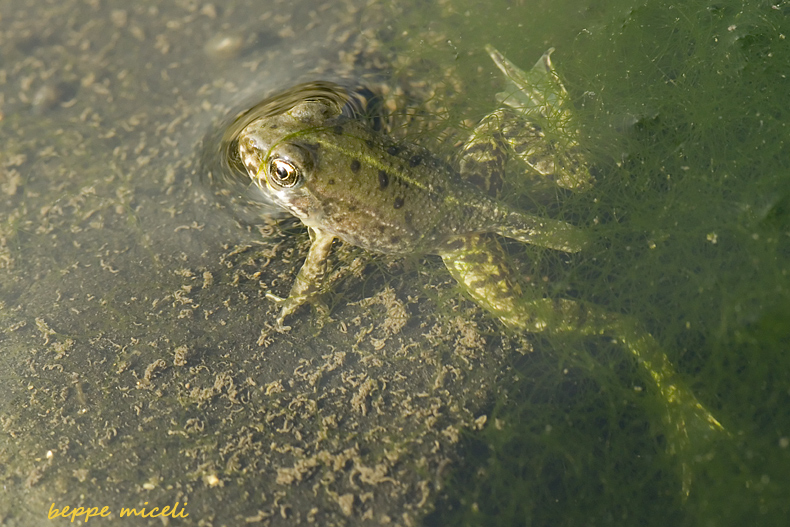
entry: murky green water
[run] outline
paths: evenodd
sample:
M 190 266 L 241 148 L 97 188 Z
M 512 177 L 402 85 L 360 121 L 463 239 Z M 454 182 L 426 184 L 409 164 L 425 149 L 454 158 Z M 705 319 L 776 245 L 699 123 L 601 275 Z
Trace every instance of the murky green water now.
M 769 2 L 603 3 L 547 2 L 385 6 L 330 2 L 301 16 L 301 5 L 286 2 L 228 3 L 16 2 L 0 1 L 0 472 L 0 517 L 7 525 L 41 525 L 51 507 L 108 507 L 118 523 L 159 525 L 162 519 L 117 519 L 122 507 L 182 505 L 189 517 L 169 520 L 186 524 L 355 525 L 621 525 L 781 525 L 787 514 L 790 432 L 788 257 L 790 253 L 790 163 L 786 145 L 789 7 Z M 598 178 L 592 192 L 558 196 L 551 211 L 590 230 L 591 247 L 573 258 L 511 243 L 512 260 L 546 295 L 583 299 L 638 318 L 661 343 L 682 378 L 729 432 L 689 454 L 694 477 L 689 497 L 681 496 L 680 460 L 667 450 L 655 396 L 633 359 L 606 339 L 516 336 L 463 298 L 437 259 L 368 259 L 330 294 L 331 323 L 306 308 L 293 317 L 291 333 L 274 332 L 275 308 L 263 297 L 268 289 L 285 294 L 307 248 L 306 234 L 293 223 L 272 227 L 250 210 L 242 213 L 201 183 L 201 142 L 217 123 L 247 103 L 299 81 L 353 79 L 392 86 L 392 98 L 425 110 L 431 131 L 415 138 L 451 156 L 460 133 L 494 106 L 501 79 L 481 48 L 491 42 L 517 64 L 528 66 L 549 46 L 574 103 Z M 344 248 L 334 265 L 362 254 Z

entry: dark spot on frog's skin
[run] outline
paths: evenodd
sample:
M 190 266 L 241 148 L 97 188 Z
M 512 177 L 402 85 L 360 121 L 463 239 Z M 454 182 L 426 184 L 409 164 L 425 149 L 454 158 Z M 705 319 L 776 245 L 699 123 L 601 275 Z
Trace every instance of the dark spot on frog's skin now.
M 490 274 L 489 278 L 491 282 L 495 284 L 501 282 L 506 281 L 510 278 L 506 275 L 501 273 L 495 273 L 491 275 Z
M 396 145 L 394 145 L 387 148 L 387 153 L 394 156 L 395 155 L 397 155 L 400 150 L 400 147 Z
M 485 253 L 481 253 L 473 253 L 465 255 L 463 257 L 464 262 L 472 264 L 476 264 L 481 265 L 489 262 L 490 259 L 490 255 Z
M 359 160 L 355 159 L 353 159 L 350 164 L 350 167 L 351 171 L 355 173 L 359 171 L 361 164 Z
M 505 276 L 498 274 L 493 274 L 487 276 L 480 280 L 474 282 L 470 284 L 473 289 L 480 289 L 494 285 L 498 284 L 502 281 L 507 279 Z
M 483 177 L 479 174 L 475 173 L 475 174 L 466 175 L 466 178 L 470 183 L 479 188 L 485 188 L 485 181 Z
M 342 125 L 335 125 L 332 130 L 333 130 L 333 133 L 337 135 L 342 135 L 343 133 L 343 129 Z
M 399 236 L 391 236 L 390 238 L 390 242 L 392 245 L 396 245 L 400 243 L 401 239 Z
M 488 286 L 488 281 L 486 280 L 479 280 L 472 282 L 469 286 L 471 290 L 478 290 L 483 289 L 487 284 Z
M 370 139 L 368 139 L 365 141 L 366 145 L 370 148 L 373 148 L 375 145 L 374 141 Z
M 490 178 L 488 191 L 489 195 L 495 196 L 499 195 L 502 189 L 503 184 L 503 180 L 501 176 L 496 176 L 492 175 Z
M 273 124 L 269 127 L 272 129 L 277 129 L 279 125 L 275 124 Z
M 491 148 L 490 144 L 486 142 L 482 142 L 480 143 L 476 143 L 465 149 L 464 152 L 465 155 L 473 155 L 472 159 L 482 157 L 474 154 L 488 154 Z
M 335 183 L 335 182 L 334 178 L 329 178 L 327 182 L 330 185 L 334 185 Z
M 420 155 L 415 155 L 410 158 L 409 163 L 410 167 L 415 167 L 419 165 L 422 161 L 422 159 Z
M 379 186 L 380 190 L 382 190 L 386 189 L 389 183 L 389 178 L 388 174 L 384 171 L 383 170 L 379 170 L 378 175 Z
M 394 201 L 393 206 L 395 209 L 399 209 L 403 206 L 404 202 L 404 198 L 402 197 L 397 197 Z
M 462 249 L 465 245 L 464 241 L 456 238 L 456 239 L 450 241 L 444 244 L 447 251 L 456 251 Z

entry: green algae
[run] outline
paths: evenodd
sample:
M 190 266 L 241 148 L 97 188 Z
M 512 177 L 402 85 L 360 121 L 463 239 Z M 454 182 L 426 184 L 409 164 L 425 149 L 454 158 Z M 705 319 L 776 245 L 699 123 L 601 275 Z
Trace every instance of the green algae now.
M 729 433 L 693 455 L 694 481 L 688 499 L 681 497 L 677 460 L 664 452 L 663 436 L 654 419 L 645 386 L 632 365 L 608 342 L 581 342 L 566 338 L 547 338 L 543 352 L 561 361 L 554 369 L 541 364 L 541 357 L 512 366 L 519 380 L 502 387 L 488 419 L 496 424 L 463 440 L 470 462 L 451 476 L 436 513 L 426 518 L 427 525 L 603 525 L 627 523 L 645 525 L 734 525 L 747 522 L 781 526 L 788 508 L 780 496 L 788 487 L 787 386 L 786 331 L 789 297 L 787 191 L 790 187 L 783 94 L 787 88 L 787 24 L 783 6 L 696 2 L 680 4 L 646 3 L 591 16 L 576 35 L 572 49 L 557 51 L 557 63 L 576 101 L 592 153 L 599 158 L 596 186 L 588 193 L 562 202 L 562 211 L 592 221 L 593 248 L 560 273 L 551 261 L 531 264 L 581 297 L 640 319 L 664 347 L 680 373 Z

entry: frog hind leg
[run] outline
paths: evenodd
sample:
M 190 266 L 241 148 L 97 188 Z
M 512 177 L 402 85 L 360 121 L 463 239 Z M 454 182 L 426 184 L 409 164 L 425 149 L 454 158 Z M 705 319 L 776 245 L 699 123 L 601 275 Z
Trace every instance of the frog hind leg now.
M 494 226 L 496 232 L 502 236 L 538 246 L 570 253 L 580 252 L 585 246 L 587 241 L 584 233 L 576 227 L 563 221 L 535 216 L 517 211 L 505 211 L 505 220 Z
M 558 186 L 577 191 L 589 188 L 592 183 L 592 176 L 579 143 L 580 132 L 574 118 L 568 94 L 552 65 L 551 58 L 552 48 L 545 52 L 529 71 L 522 70 L 511 62 L 492 46 L 487 45 L 486 50 L 496 65 L 504 74 L 507 80 L 506 91 L 497 94 L 498 100 L 519 115 L 519 120 L 509 119 L 503 131 L 508 138 L 516 155 L 540 175 L 552 177 Z
M 495 199 L 499 197 L 503 186 L 505 168 L 510 152 L 503 134 L 501 130 L 507 121 L 506 116 L 501 110 L 496 110 L 483 118 L 476 126 L 464 145 L 459 166 L 459 171 L 462 178 Z
M 478 234 L 449 240 L 441 255 L 450 273 L 477 304 L 496 316 L 507 327 L 518 332 L 600 336 L 605 335 L 614 339 L 633 356 L 656 388 L 663 404 L 663 419 L 668 451 L 679 458 L 681 470 L 681 491 L 684 499 L 689 496 L 693 475 L 692 467 L 701 449 L 720 433 L 726 433 L 723 427 L 678 377 L 672 364 L 656 340 L 632 317 L 608 312 L 600 307 L 583 302 L 568 299 L 530 298 L 510 275 L 501 246 L 495 237 L 489 234 Z M 595 368 L 594 358 L 581 356 L 580 360 Z
M 474 302 L 496 316 L 503 323 L 511 329 L 526 330 L 529 322 L 528 314 L 520 308 L 522 293 L 520 285 L 512 279 L 506 261 L 503 249 L 495 237 L 488 233 L 453 238 L 447 241 L 439 252 L 449 272 Z
M 610 336 L 632 354 L 655 386 L 664 404 L 664 415 L 669 451 L 679 457 L 682 471 L 682 494 L 688 497 L 692 479 L 691 467 L 700 446 L 704 447 L 711 438 L 725 432 L 722 426 L 679 379 L 672 364 L 658 343 L 633 317 L 609 312 L 595 305 L 568 299 L 535 298 L 523 294 L 522 288 L 510 274 L 501 245 L 491 234 L 478 234 L 449 240 L 441 255 L 450 273 L 479 305 L 495 315 L 510 329 L 529 332 L 568 333 L 579 335 Z M 465 157 L 461 164 L 461 175 L 495 197 L 501 185 L 496 183 L 502 176 L 495 171 L 504 169 L 507 147 L 501 142 L 506 139 L 498 130 L 508 130 L 497 126 L 509 123 L 500 110 L 483 120 L 464 149 Z M 535 217 L 515 211 L 506 211 L 506 221 L 501 221 L 497 231 L 501 235 L 529 243 L 575 253 L 583 247 L 584 241 L 580 231 L 567 223 Z M 530 72 L 537 80 L 526 78 L 534 87 L 547 80 L 546 73 L 552 71 L 549 59 L 550 49 Z M 545 98 L 550 102 L 563 100 L 564 90 L 558 79 Z M 527 96 L 540 99 L 533 106 L 534 115 L 539 115 L 542 94 L 526 89 Z M 540 128 L 532 127 L 532 139 L 537 142 L 543 137 Z M 586 179 L 571 181 L 568 187 L 577 189 L 584 185 Z M 487 175 L 495 174 L 492 184 L 480 185 Z M 504 66 L 516 68 L 501 56 Z M 548 166 L 542 173 L 547 173 L 553 168 Z M 562 122 L 556 118 L 554 125 Z
M 659 344 L 634 317 L 609 312 L 596 305 L 565 299 L 547 299 L 543 298 L 527 302 L 535 318 L 546 317 L 546 331 L 551 333 L 570 332 L 583 335 L 608 335 L 634 356 L 638 363 L 649 376 L 663 401 L 663 422 L 668 451 L 679 459 L 681 470 L 681 490 L 683 499 L 689 497 L 693 476 L 692 465 L 705 457 L 699 454 L 716 438 L 728 434 L 716 418 L 699 401 L 694 394 L 678 376 L 671 362 Z
M 522 291 L 517 279 L 511 275 L 502 246 L 493 234 L 488 232 L 450 238 L 438 251 L 449 271 L 465 292 L 481 307 L 493 314 L 509 328 L 522 331 L 533 331 L 535 323 L 540 324 L 525 307 L 522 297 Z M 463 148 L 459 171 L 461 177 L 493 198 L 498 198 L 502 190 L 506 164 L 512 151 L 502 130 L 510 120 L 509 112 L 499 108 L 482 119 L 475 128 Z M 491 230 L 503 236 L 549 248 L 573 252 L 580 250 L 583 244 L 581 233 L 575 227 L 560 221 L 537 217 L 511 209 L 500 203 L 497 207 L 498 215 L 491 224 Z
M 569 117 L 570 113 L 566 107 L 567 92 L 555 72 L 550 57 L 555 48 L 548 49 L 529 71 L 524 71 L 510 61 L 491 45 L 486 45 L 485 49 L 491 58 L 508 80 L 508 90 L 497 94 L 498 101 L 520 111 L 525 118 L 551 118 L 559 113 Z M 551 123 L 559 124 L 569 119 L 554 118 Z
M 512 119 L 508 111 L 498 109 L 483 118 L 477 125 L 464 146 L 459 167 L 461 177 L 494 198 L 499 197 L 503 186 L 505 168 L 508 158 L 514 151 L 502 129 L 506 131 L 510 123 L 516 119 Z M 491 227 L 498 234 L 519 241 L 566 252 L 578 252 L 584 247 L 584 236 L 580 230 L 565 222 L 535 216 L 500 206 L 500 217 L 495 219 Z M 467 241 L 465 251 L 471 251 L 471 242 Z M 491 249 L 496 252 L 501 252 L 501 248 L 497 250 L 492 243 Z
M 268 292 L 266 297 L 281 305 L 281 311 L 276 320 L 276 328 L 281 331 L 291 329 L 284 325 L 285 318 L 294 312 L 302 305 L 310 300 L 320 292 L 326 273 L 326 262 L 332 246 L 335 236 L 312 227 L 308 229 L 311 241 L 311 245 L 307 256 L 294 282 L 287 298 L 282 298 Z

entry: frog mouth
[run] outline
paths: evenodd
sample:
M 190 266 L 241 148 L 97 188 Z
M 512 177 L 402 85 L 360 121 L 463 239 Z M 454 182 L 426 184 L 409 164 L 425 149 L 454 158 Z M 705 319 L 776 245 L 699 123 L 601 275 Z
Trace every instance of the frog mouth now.
M 277 197 L 276 200 L 283 208 L 287 210 L 301 221 L 306 227 L 321 227 L 323 224 L 323 214 L 319 211 L 315 210 L 315 208 L 310 206 L 310 201 L 306 198 L 302 198 L 282 200 Z

